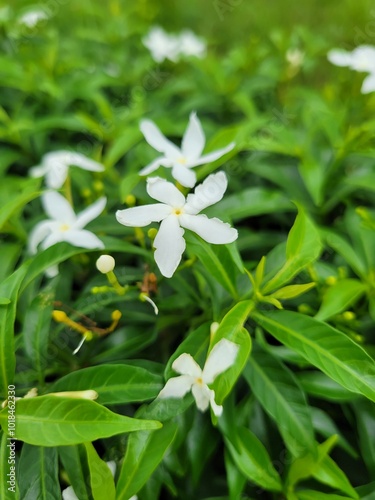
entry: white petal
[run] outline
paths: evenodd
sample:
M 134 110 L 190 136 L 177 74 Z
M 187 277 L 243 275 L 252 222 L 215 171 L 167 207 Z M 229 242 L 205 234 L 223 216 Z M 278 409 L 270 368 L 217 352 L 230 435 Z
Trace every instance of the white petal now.
M 184 165 L 177 163 L 173 164 L 172 173 L 173 178 L 179 182 L 182 186 L 193 188 L 196 183 L 196 175 L 194 171 L 188 168 Z
M 66 161 L 67 165 L 73 165 L 89 171 L 100 172 L 105 171 L 105 166 L 79 153 L 73 152 L 67 152 Z
M 48 169 L 45 165 L 37 165 L 39 166 L 32 167 L 29 172 L 31 177 L 41 177 L 45 175 L 47 173 Z
M 87 230 L 69 230 L 62 233 L 63 237 L 63 241 L 72 244 L 73 246 L 91 249 L 97 248 L 100 249 L 104 249 L 104 244 L 96 235 L 91 232 Z
M 40 242 L 44 240 L 50 233 L 53 229 L 55 227 L 56 223 L 46 220 L 47 221 L 42 221 L 37 224 L 33 229 L 30 234 L 28 243 L 29 251 L 34 254 L 37 252 L 37 248 Z
M 142 177 L 148 175 L 159 168 L 161 166 L 167 167 L 167 168 L 172 166 L 172 162 L 167 159 L 167 158 L 163 157 L 159 157 L 154 160 L 148 165 L 142 169 L 139 173 Z
M 48 168 L 45 179 L 47 187 L 54 189 L 60 189 L 63 185 L 67 177 L 68 173 L 68 168 L 64 163 L 55 162 L 52 166 Z
M 210 390 L 210 404 L 215 416 L 219 417 L 221 416 L 223 411 L 223 407 L 221 405 L 217 405 L 215 401 L 215 392 L 212 390 Z
M 364 80 L 361 89 L 361 93 L 365 94 L 370 93 L 375 91 L 375 72 L 371 74 L 369 74 Z
M 109 461 L 105 463 L 107 464 L 107 465 L 110 470 L 113 477 L 115 476 L 116 468 L 116 462 L 114 461 Z
M 54 230 L 51 234 L 48 235 L 46 239 L 42 242 L 41 247 L 44 250 L 60 242 L 64 241 L 64 232 L 58 230 Z
M 105 207 L 107 201 L 106 197 L 102 197 L 92 204 L 77 215 L 76 220 L 73 226 L 74 229 L 81 229 L 85 227 L 88 223 L 96 218 L 101 214 Z
M 352 61 L 352 54 L 344 50 L 340 49 L 333 49 L 328 52 L 327 57 L 329 61 L 333 64 L 337 66 L 346 67 L 350 65 Z
M 181 260 L 182 254 L 187 246 L 183 237 L 184 231 L 180 226 L 178 221 L 178 217 L 174 215 L 170 215 L 163 220 L 154 241 L 155 252 L 154 257 L 157 264 L 162 275 L 168 278 L 172 277 Z
M 196 166 L 205 164 L 210 163 L 216 160 L 233 149 L 235 147 L 235 143 L 233 142 L 227 146 L 218 150 L 214 151 L 202 156 L 195 161 L 191 163 L 188 164 L 189 167 L 194 167 Z
M 238 345 L 226 339 L 222 339 L 215 345 L 209 354 L 203 369 L 203 379 L 206 384 L 210 384 L 215 380 L 216 376 L 225 371 L 234 364 L 234 362 L 238 353 L 239 347 Z
M 200 121 L 197 117 L 196 113 L 194 112 L 190 114 L 189 123 L 182 140 L 182 145 L 181 147 L 182 155 L 190 160 L 195 160 L 199 158 L 204 148 L 205 142 L 205 137 Z
M 62 491 L 62 496 L 63 500 L 79 500 L 74 491 L 73 487 L 71 486 L 68 487 Z
M 59 274 L 59 270 L 58 265 L 55 265 L 48 267 L 45 271 L 46 276 L 50 278 L 52 278 L 58 275 Z
M 152 222 L 159 222 L 164 219 L 171 214 L 172 210 L 169 205 L 161 204 L 151 204 L 143 206 L 135 207 L 122 210 L 118 210 L 116 213 L 116 217 L 118 222 L 126 226 L 135 227 L 143 227 L 148 225 Z
M 56 192 L 51 191 L 42 195 L 42 203 L 45 211 L 49 216 L 53 220 L 68 224 L 69 225 L 74 223 L 76 219 L 76 216 L 71 206 L 67 200 L 60 194 Z
M 152 177 L 147 179 L 147 191 L 150 196 L 156 200 L 160 202 L 175 208 L 181 208 L 185 203 L 185 197 L 178 189 L 175 185 L 169 182 L 164 179 L 157 177 Z
M 209 218 L 205 215 L 192 215 L 184 214 L 180 216 L 180 223 L 182 227 L 191 230 L 197 234 L 203 239 L 209 243 L 216 244 L 229 244 L 236 240 L 238 236 L 238 232 L 228 224 L 216 218 Z
M 195 383 L 192 387 L 192 393 L 197 405 L 198 409 L 203 412 L 206 411 L 209 405 L 210 401 L 210 390 L 207 386 L 206 384 L 201 384 Z
M 371 73 L 375 71 L 375 47 L 363 45 L 358 47 L 353 50 L 352 55 L 352 60 L 350 65 L 351 69 L 358 71 L 367 72 L 371 72 Z
M 227 178 L 224 172 L 221 171 L 217 173 L 209 175 L 204 182 L 196 187 L 194 193 L 187 196 L 187 202 L 184 208 L 184 211 L 190 214 L 196 214 L 208 207 L 216 203 L 222 199 L 227 187 Z
M 172 369 L 178 373 L 182 375 L 188 375 L 194 378 L 202 378 L 202 370 L 200 367 L 191 355 L 186 353 L 182 353 L 178 358 L 176 358 L 172 365 Z
M 187 375 L 181 375 L 181 376 L 170 378 L 167 382 L 165 386 L 160 392 L 157 397 L 162 399 L 167 398 L 183 398 L 191 389 L 194 379 Z
M 146 119 L 141 121 L 140 125 L 140 129 L 144 136 L 146 140 L 152 147 L 158 151 L 163 153 L 169 158 L 177 158 L 181 156 L 181 150 L 176 146 L 164 136 L 156 125 L 150 120 Z

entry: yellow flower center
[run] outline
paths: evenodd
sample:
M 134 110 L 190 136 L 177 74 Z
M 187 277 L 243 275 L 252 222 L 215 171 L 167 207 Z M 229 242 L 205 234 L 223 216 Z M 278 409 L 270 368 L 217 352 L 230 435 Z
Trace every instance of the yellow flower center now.
M 182 157 L 181 157 L 176 161 L 181 164 L 186 164 L 187 162 L 186 158 Z
M 60 231 L 64 231 L 62 232 L 69 230 L 70 228 L 71 227 L 67 224 L 62 224 L 60 227 Z
M 173 214 L 178 216 L 182 214 L 183 213 L 183 209 L 181 208 L 174 208 L 173 210 Z
M 197 377 L 199 378 L 196 378 L 196 383 L 199 385 L 203 385 L 204 383 L 202 378 L 201 377 Z

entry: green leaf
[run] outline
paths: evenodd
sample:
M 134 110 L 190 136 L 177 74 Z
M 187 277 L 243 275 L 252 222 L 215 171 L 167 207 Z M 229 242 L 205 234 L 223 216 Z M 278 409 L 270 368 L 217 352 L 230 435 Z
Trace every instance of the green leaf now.
M 202 239 L 192 233 L 186 235 L 186 239 L 188 243 L 188 249 L 189 255 L 198 257 L 204 266 L 218 282 L 222 285 L 224 289 L 228 291 L 233 298 L 238 298 L 238 293 L 235 285 L 238 272 L 237 264 L 233 260 L 231 255 L 225 245 L 211 245 L 207 243 Z
M 252 482 L 269 491 L 282 491 L 282 486 L 280 478 L 272 463 L 270 458 L 265 448 L 258 438 L 248 429 L 244 427 L 238 427 L 236 434 L 236 438 L 234 443 L 229 437 L 225 438 L 226 447 L 239 470 Z
M 83 444 L 72 446 L 64 446 L 58 447 L 59 458 L 63 466 L 76 495 L 81 500 L 91 500 L 87 490 L 88 486 L 87 479 L 89 472 L 87 461 L 87 455 L 86 450 Z
M 345 474 L 338 466 L 329 456 L 325 456 L 320 462 L 316 468 L 313 473 L 313 477 L 324 484 L 326 484 L 335 489 L 337 489 L 349 495 L 350 498 L 359 499 L 358 495 L 350 483 L 348 479 Z
M 271 297 L 282 300 L 291 299 L 299 296 L 305 293 L 315 287 L 316 283 L 312 282 L 307 284 L 295 285 L 291 285 L 281 288 L 272 294 L 267 297 Z
M 278 191 L 256 187 L 241 191 L 232 195 L 227 196 L 213 208 L 209 208 L 204 212 L 210 217 L 217 217 L 221 219 L 237 221 L 249 217 L 271 213 L 279 213 L 282 211 L 294 211 L 294 207 L 290 200 Z
M 294 224 L 289 233 L 286 248 L 286 262 L 273 278 L 267 283 L 261 291 L 263 295 L 267 295 L 275 289 L 279 288 L 288 282 L 304 268 L 318 258 L 321 252 L 322 247 L 319 235 L 315 225 L 305 213 L 305 212 L 299 205 L 298 210 L 299 210 Z
M 126 127 L 125 131 L 120 136 L 115 139 L 108 149 L 105 155 L 104 160 L 104 164 L 109 167 L 113 167 L 133 146 L 139 142 L 142 137 L 142 134 L 138 128 L 139 127 L 133 128 Z
M 145 369 L 136 366 L 121 364 L 102 364 L 104 365 L 86 368 L 71 373 L 61 378 L 49 388 L 49 392 L 74 391 L 90 389 L 95 390 L 99 395 L 97 402 L 103 404 L 110 404 L 134 402 L 139 402 L 155 398 L 162 388 L 162 380 L 161 376 L 152 373 Z
M 359 443 L 363 459 L 365 463 L 371 480 L 375 480 L 375 424 L 374 426 L 375 418 L 375 409 L 373 404 L 365 400 L 360 400 L 351 405 L 355 413 L 359 438 Z
M 335 494 L 321 493 L 323 492 L 312 490 L 302 490 L 298 491 L 297 496 L 298 500 L 346 500 L 352 498 L 352 497 L 343 496 Z
M 178 425 L 172 421 L 165 424 L 161 430 L 154 432 L 138 432 L 133 434 L 129 437 L 128 444 L 122 467 L 118 481 L 116 491 L 116 500 L 127 500 L 139 491 L 162 460 L 166 452 L 176 436 Z
M 357 275 L 366 278 L 367 268 L 365 260 L 359 255 L 347 241 L 347 240 L 336 233 L 327 229 L 321 230 L 323 238 L 329 247 L 330 247 L 343 257 L 344 259 Z
M 104 499 L 111 500 L 116 500 L 116 492 L 114 480 L 111 471 L 108 466 L 98 455 L 95 449 L 91 443 L 85 443 L 84 445 L 86 449 L 89 469 L 90 473 L 90 481 L 91 489 L 94 500 L 100 500 Z
M 0 212 L 0 231 L 4 226 L 4 225 L 8 220 L 16 211 L 20 209 L 26 204 L 32 200 L 36 198 L 42 194 L 42 192 L 34 191 L 28 191 L 16 196 L 12 199 L 3 205 Z
M 9 439 L 5 431 L 0 433 L 0 498 L 3 500 L 19 500 L 19 485 L 18 487 L 19 477 L 17 471 L 18 466 L 16 462 L 15 451 L 15 441 Z M 13 485 L 13 475 L 15 478 L 15 485 Z M 11 445 L 13 441 L 14 445 Z
M 341 402 L 357 400 L 360 399 L 358 395 L 349 391 L 323 373 L 318 371 L 307 371 L 305 372 L 299 372 L 297 375 L 299 381 L 304 391 L 311 395 L 325 400 L 332 401 Z
M 19 483 L 20 497 L 24 500 L 60 500 L 61 496 L 58 475 L 58 458 L 56 449 L 30 445 L 25 443 L 22 448 L 21 456 L 17 470 L 20 479 Z
M 257 348 L 250 358 L 244 371 L 244 375 L 252 390 L 264 409 L 274 420 L 290 452 L 296 457 L 309 453 L 316 454 L 316 448 L 312 423 L 308 406 L 303 392 L 292 372 L 278 360 L 269 354 Z
M 44 381 L 44 370 L 47 365 L 48 359 L 48 344 L 53 306 L 54 293 L 56 282 L 51 282 L 49 286 L 42 292 L 34 298 L 28 307 L 24 318 L 22 334 L 24 343 L 25 351 L 33 366 L 38 374 L 38 379 L 42 384 Z
M 14 376 L 15 370 L 14 328 L 17 300 L 20 287 L 28 268 L 28 264 L 24 264 L 0 285 L 0 296 L 7 298 L 11 302 L 0 307 L 0 397 L 7 398 L 8 386 L 12 384 Z
M 341 332 L 324 323 L 299 313 L 287 311 L 271 311 L 261 313 L 253 312 L 253 318 L 279 341 L 302 356 L 312 364 L 348 390 L 365 396 L 375 402 L 375 362 L 363 349 Z
M 226 449 L 224 454 L 227 481 L 229 492 L 229 500 L 242 500 L 243 496 L 242 495 L 246 482 L 246 478 L 235 464 L 228 451 Z
M 132 192 L 138 184 L 142 181 L 142 177 L 140 176 L 138 172 L 126 175 L 121 182 L 120 187 L 120 193 L 121 201 L 125 202 L 128 195 L 132 193 Z
M 16 407 L 16 438 L 25 442 L 39 446 L 61 446 L 82 443 L 127 432 L 146 429 L 157 429 L 162 426 L 158 421 L 139 420 L 114 413 L 91 400 L 79 399 L 72 399 L 64 397 L 47 396 L 17 400 Z M 7 411 L 6 407 L 0 414 L 0 423 L 5 429 L 7 421 Z
M 334 315 L 346 310 L 350 306 L 356 302 L 366 291 L 366 285 L 355 279 L 342 279 L 337 282 L 326 290 L 323 297 L 322 303 L 315 317 L 316 320 L 324 321 L 330 318 Z

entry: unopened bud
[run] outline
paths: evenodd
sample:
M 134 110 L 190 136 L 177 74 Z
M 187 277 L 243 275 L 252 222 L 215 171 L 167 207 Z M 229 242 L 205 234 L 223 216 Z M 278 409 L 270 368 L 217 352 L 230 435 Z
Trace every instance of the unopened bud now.
M 134 207 L 136 203 L 136 199 L 134 195 L 130 194 L 126 196 L 124 202 L 130 207 Z
M 102 256 L 98 258 L 96 262 L 96 266 L 99 271 L 104 274 L 106 274 L 114 270 L 115 264 L 115 260 L 112 256 L 108 255 L 102 255 Z
M 338 279 L 334 276 L 331 276 L 327 277 L 325 281 L 327 285 L 331 286 L 335 284 L 336 284 L 337 280 Z
M 154 240 L 157 234 L 158 230 L 155 228 L 150 228 L 147 233 L 148 237 L 152 240 Z
M 98 394 L 96 391 L 92 390 L 84 390 L 82 391 L 68 391 L 53 393 L 51 393 L 47 394 L 50 395 L 60 397 L 66 397 L 76 399 L 83 399 L 94 400 L 98 398 Z

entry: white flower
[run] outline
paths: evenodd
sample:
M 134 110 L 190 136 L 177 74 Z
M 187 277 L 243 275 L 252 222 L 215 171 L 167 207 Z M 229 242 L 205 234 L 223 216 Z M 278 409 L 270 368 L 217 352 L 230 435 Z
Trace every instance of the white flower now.
M 18 19 L 18 23 L 22 24 L 30 28 L 32 28 L 36 26 L 41 20 L 45 20 L 49 17 L 45 11 L 41 10 L 34 10 L 28 12 L 23 15 Z
M 57 189 L 61 188 L 67 178 L 69 166 L 74 165 L 86 170 L 100 172 L 104 170 L 104 166 L 97 162 L 88 158 L 82 154 L 74 152 L 61 150 L 45 154 L 42 159 L 41 165 L 32 168 L 30 172 L 31 176 L 36 177 L 46 176 L 46 185 L 50 188 Z
M 291 48 L 289 49 L 288 49 L 285 56 L 287 61 L 292 67 L 296 67 L 297 68 L 301 66 L 305 56 L 304 52 L 297 48 Z
M 117 221 L 126 226 L 141 227 L 146 226 L 152 222 L 161 222 L 159 230 L 154 240 L 153 245 L 155 249 L 155 260 L 162 274 L 166 277 L 171 277 L 179 264 L 186 245 L 183 237 L 185 228 L 193 231 L 206 241 L 213 244 L 223 244 L 230 243 L 237 239 L 238 234 L 236 229 L 216 218 L 209 218 L 205 215 L 198 215 L 200 211 L 221 200 L 227 187 L 227 179 L 224 171 L 209 175 L 203 183 L 196 187 L 194 194 L 189 194 L 186 199 L 182 193 L 171 183 L 163 179 L 156 177 L 147 179 L 147 191 L 149 195 L 161 203 L 135 207 L 117 211 L 116 215 Z
M 177 36 L 171 35 L 167 33 L 160 27 L 156 27 L 158 26 L 152 28 L 146 36 L 142 40 L 143 44 L 150 50 L 152 58 L 157 62 L 162 62 L 166 59 L 176 62 L 179 56 L 179 40 Z
M 163 154 L 140 171 L 140 175 L 147 175 L 154 171 L 160 166 L 172 168 L 172 176 L 182 185 L 186 187 L 194 187 L 196 180 L 196 173 L 190 169 L 194 167 L 212 162 L 216 160 L 234 148 L 235 144 L 234 141 L 225 147 L 202 156 L 202 154 L 205 144 L 205 136 L 200 122 L 195 112 L 190 114 L 189 123 L 182 140 L 181 148 L 179 148 L 164 136 L 156 125 L 150 120 L 142 120 L 140 124 L 140 129 L 148 143 L 155 149 Z
M 194 56 L 199 58 L 203 58 L 206 54 L 206 45 L 204 41 L 195 35 L 192 31 L 188 30 L 184 30 L 178 37 L 179 41 L 179 52 L 184 55 L 189 56 Z
M 157 398 L 182 398 L 191 390 L 199 410 L 204 412 L 210 404 L 215 416 L 220 416 L 224 408 L 216 404 L 214 391 L 207 386 L 213 383 L 216 377 L 233 365 L 239 349 L 238 345 L 225 339 L 221 339 L 213 348 L 209 354 L 204 366 L 203 371 L 190 354 L 183 353 L 173 362 L 172 367 L 181 376 L 169 379 L 164 387 L 159 394 Z
M 70 486 L 69 487 L 63 490 L 62 492 L 62 496 L 63 500 L 79 500 L 79 499 L 75 493 L 73 488 L 74 487 Z M 106 463 L 111 472 L 112 476 L 114 476 L 116 471 L 116 464 L 114 461 L 110 461 Z M 128 500 L 137 500 L 137 496 L 135 495 Z
M 88 223 L 96 218 L 103 210 L 106 204 L 106 197 L 101 198 L 78 214 L 77 216 L 68 202 L 62 195 L 56 192 L 48 192 L 42 195 L 42 203 L 45 210 L 50 219 L 39 222 L 32 231 L 29 238 L 29 249 L 32 254 L 36 253 L 39 243 L 44 250 L 57 243 L 64 241 L 78 247 L 103 249 L 105 244 L 95 235 L 91 232 L 83 229 Z M 50 269 L 49 276 L 56 275 L 58 271 L 56 267 Z
M 357 71 L 370 73 L 365 79 L 362 85 L 361 92 L 365 94 L 375 91 L 375 47 L 363 45 L 356 48 L 351 52 L 339 49 L 334 49 L 328 52 L 327 57 L 330 62 L 335 65 L 344 67 L 348 67 L 353 70 Z

